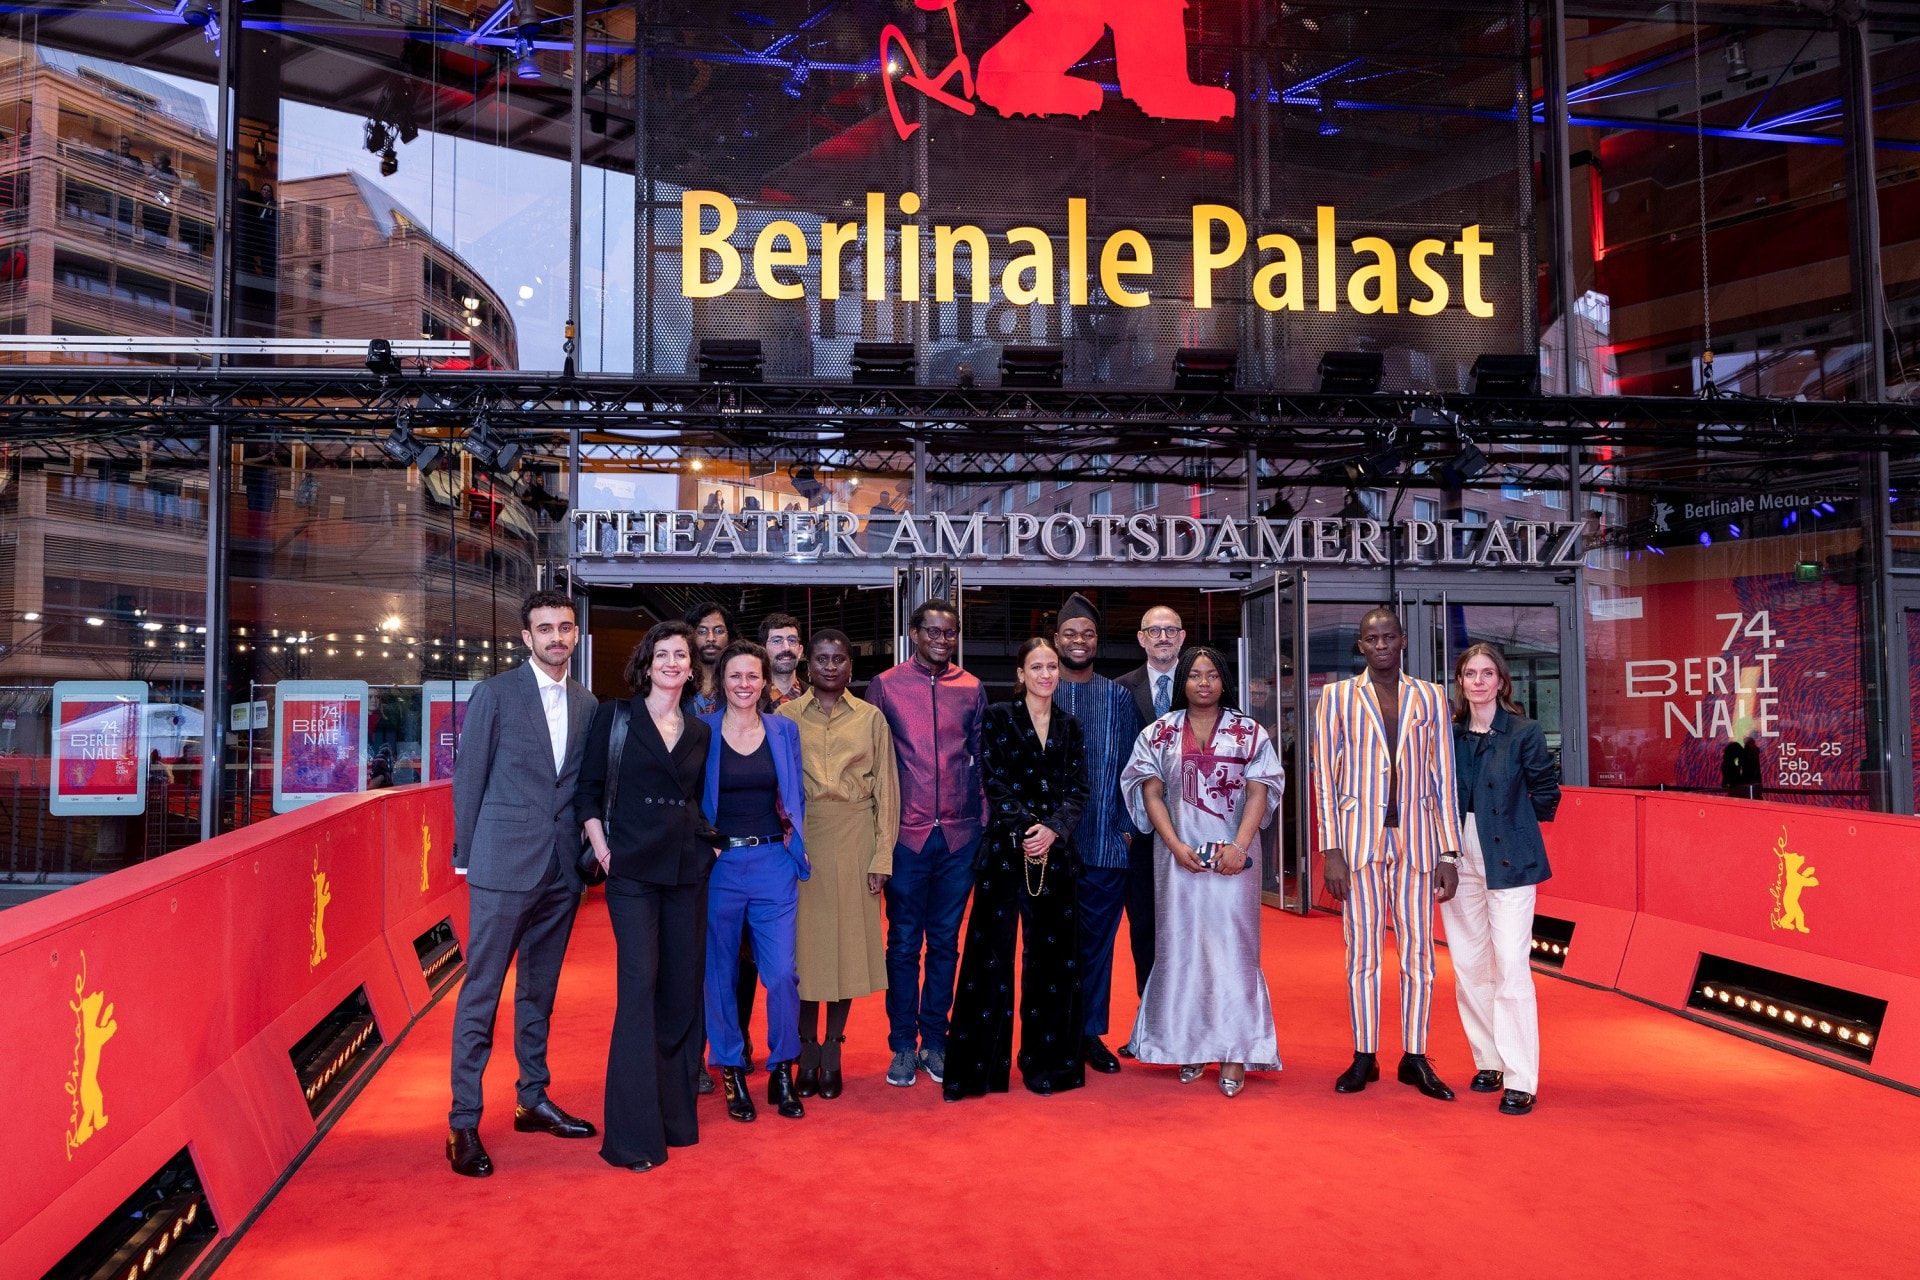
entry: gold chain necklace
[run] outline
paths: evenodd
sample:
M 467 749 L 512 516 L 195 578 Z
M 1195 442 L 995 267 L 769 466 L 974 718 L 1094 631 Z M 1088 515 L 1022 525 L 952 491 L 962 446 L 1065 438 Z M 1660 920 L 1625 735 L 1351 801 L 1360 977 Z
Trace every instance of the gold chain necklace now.
M 1047 863 L 1046 854 L 1037 860 L 1023 857 L 1023 879 L 1025 880 L 1028 896 L 1037 899 L 1044 889 L 1044 879 Z M 1036 866 L 1039 868 L 1040 875 L 1037 884 L 1033 878 L 1031 869 Z

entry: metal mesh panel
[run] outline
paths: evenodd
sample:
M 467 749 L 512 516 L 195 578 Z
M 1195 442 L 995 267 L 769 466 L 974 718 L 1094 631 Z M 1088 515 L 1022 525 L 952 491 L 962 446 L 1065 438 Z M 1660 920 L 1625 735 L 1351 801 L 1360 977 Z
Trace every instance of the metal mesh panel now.
M 946 11 L 872 0 L 819 9 L 795 0 L 770 0 L 736 12 L 676 0 L 642 6 L 647 132 L 638 145 L 643 243 L 653 244 L 642 307 L 652 323 L 641 366 L 657 373 L 690 373 L 700 338 L 761 340 L 768 378 L 846 378 L 855 341 L 916 342 L 922 382 L 995 381 L 1003 344 L 1060 345 L 1068 384 L 1167 384 L 1179 346 L 1237 348 L 1243 387 L 1309 387 L 1324 350 L 1382 350 L 1387 389 L 1458 388 L 1476 354 L 1535 349 L 1529 71 L 1524 5 L 1490 0 L 1397 7 L 1199 0 L 1185 6 L 1186 78 L 1233 92 L 1233 114 L 1219 123 L 1149 117 L 1133 99 L 1149 97 L 1109 29 L 1069 73 L 1104 90 L 1089 114 L 1003 117 L 981 89 L 968 101 L 945 104 L 905 84 L 915 59 L 931 85 L 956 51 Z M 682 295 L 682 194 L 719 192 L 737 212 L 738 284 L 718 297 Z M 982 80 L 993 48 L 1036 13 L 1154 11 L 1162 5 L 1092 7 L 1072 0 L 1034 6 L 955 0 L 959 45 Z M 1223 205 L 1244 221 L 1245 253 L 1211 274 L 1212 306 L 1195 306 L 1195 204 Z M 1351 244 L 1372 235 L 1393 245 L 1396 314 L 1362 314 L 1349 300 L 1348 277 L 1373 260 Z M 1153 269 L 1115 282 L 1151 295 L 1148 306 L 1120 306 L 1101 285 L 1102 248 L 1120 230 L 1140 232 L 1151 252 Z M 1301 247 L 1299 309 L 1266 310 L 1254 302 L 1255 274 L 1280 256 L 1257 242 L 1288 235 Z M 794 223 L 805 242 L 806 264 L 769 268 L 773 284 L 802 287 L 802 298 L 774 299 L 761 289 L 752 251 L 776 219 Z M 989 245 L 989 299 L 971 301 L 973 255 L 964 243 L 950 252 L 951 301 L 937 301 L 939 227 L 979 227 Z M 1006 298 L 1006 264 L 1034 247 L 1008 242 L 1013 228 L 1036 227 L 1051 250 L 1051 272 L 1027 271 L 1015 281 L 1052 298 L 1021 304 Z M 1493 246 L 1478 288 L 1492 315 L 1468 314 L 1462 256 L 1451 248 L 1469 225 Z M 1449 305 L 1437 315 L 1413 315 L 1410 304 L 1433 296 L 1407 254 L 1422 239 L 1441 242 L 1427 261 L 1448 283 Z M 884 196 L 884 297 L 867 297 L 870 192 Z M 1322 309 L 1318 208 L 1337 210 L 1331 311 Z M 880 33 L 892 22 L 907 38 L 887 45 L 905 140 L 890 115 Z M 824 264 L 822 224 L 852 225 L 835 273 Z M 1084 271 L 1074 253 L 1069 201 L 1085 201 Z M 917 256 L 918 302 L 901 271 L 906 256 Z M 932 88 L 961 99 L 957 73 Z M 705 253 L 703 279 L 715 278 L 722 259 Z M 917 254 L 903 245 L 902 225 L 917 229 Z

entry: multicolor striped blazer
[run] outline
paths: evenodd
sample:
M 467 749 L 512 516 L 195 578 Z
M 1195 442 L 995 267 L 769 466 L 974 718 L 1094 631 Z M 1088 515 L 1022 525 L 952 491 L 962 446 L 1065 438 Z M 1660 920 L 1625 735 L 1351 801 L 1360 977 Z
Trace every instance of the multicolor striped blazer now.
M 1386 812 L 1391 763 L 1384 728 L 1367 672 L 1327 686 L 1322 692 L 1314 716 L 1312 781 L 1321 849 L 1337 848 L 1345 852 L 1350 867 L 1365 866 L 1381 855 L 1382 821 Z M 1459 850 L 1460 834 L 1453 739 L 1446 688 L 1436 683 L 1403 676 L 1400 681 L 1398 748 L 1400 786 L 1398 830 L 1416 866 L 1430 869 L 1439 853 Z

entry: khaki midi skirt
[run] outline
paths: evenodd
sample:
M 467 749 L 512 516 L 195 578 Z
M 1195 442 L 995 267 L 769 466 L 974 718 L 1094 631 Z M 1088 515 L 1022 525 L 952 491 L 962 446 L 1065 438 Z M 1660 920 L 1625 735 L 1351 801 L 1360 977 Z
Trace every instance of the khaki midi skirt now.
M 867 891 L 867 872 L 874 855 L 876 833 L 875 805 L 871 799 L 861 802 L 809 801 L 805 816 L 804 833 L 812 878 L 800 882 L 796 937 L 796 955 L 800 1000 L 826 1002 L 858 998 L 887 989 L 885 946 L 880 897 Z

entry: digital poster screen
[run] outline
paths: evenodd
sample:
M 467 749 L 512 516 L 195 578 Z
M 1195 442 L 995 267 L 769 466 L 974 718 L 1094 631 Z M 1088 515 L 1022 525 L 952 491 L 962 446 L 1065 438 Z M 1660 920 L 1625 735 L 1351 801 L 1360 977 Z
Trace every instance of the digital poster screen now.
M 273 802 L 274 812 L 286 812 L 331 796 L 356 793 L 366 788 L 368 685 L 362 681 L 283 681 L 275 689 Z
M 146 710 L 149 686 L 142 681 L 62 681 L 53 686 L 51 783 L 48 809 L 55 815 L 136 814 L 145 812 L 149 743 Z

